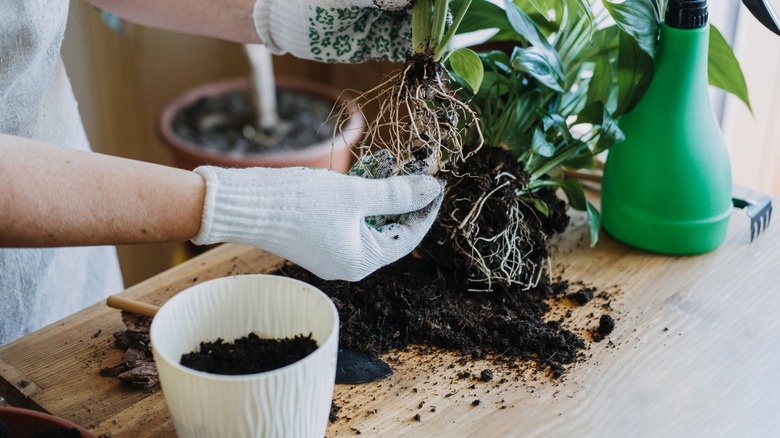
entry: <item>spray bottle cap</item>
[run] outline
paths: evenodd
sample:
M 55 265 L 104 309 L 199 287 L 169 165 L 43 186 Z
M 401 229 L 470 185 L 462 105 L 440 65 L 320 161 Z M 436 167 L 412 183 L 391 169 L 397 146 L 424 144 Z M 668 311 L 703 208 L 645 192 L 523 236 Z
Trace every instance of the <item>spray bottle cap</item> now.
M 700 28 L 706 25 L 708 21 L 708 9 L 706 0 L 669 0 L 665 16 L 665 24 L 672 27 L 686 29 Z

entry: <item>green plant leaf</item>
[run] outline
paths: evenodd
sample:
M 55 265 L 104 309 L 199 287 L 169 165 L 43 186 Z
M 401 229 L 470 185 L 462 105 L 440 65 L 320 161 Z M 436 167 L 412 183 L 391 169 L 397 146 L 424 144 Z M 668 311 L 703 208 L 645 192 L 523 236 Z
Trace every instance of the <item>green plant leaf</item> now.
M 534 208 L 546 217 L 549 217 L 549 206 L 542 200 L 532 196 L 523 196 L 519 199 L 527 204 L 529 203 L 533 205 Z
M 719 30 L 712 24 L 710 28 L 708 62 L 708 78 L 710 84 L 734 95 L 744 102 L 752 114 L 752 108 L 749 99 L 747 85 L 738 61 L 734 54 L 732 49 Z
M 615 144 L 622 142 L 626 137 L 611 114 L 603 102 L 597 101 L 589 104 L 578 114 L 575 124 L 591 124 L 598 128 L 599 134 L 598 140 L 593 150 L 593 154 L 597 154 L 607 149 Z
M 625 135 L 618 125 L 616 121 L 609 112 L 606 107 L 603 107 L 603 113 L 599 136 L 596 146 L 593 149 L 593 153 L 597 154 L 607 149 L 612 146 L 625 140 Z
M 587 103 L 598 102 L 602 102 L 606 105 L 609 101 L 613 86 L 613 80 L 612 67 L 609 58 L 605 56 L 600 56 L 596 61 L 592 72 L 592 76 L 588 84 L 587 99 Z
M 508 73 L 510 70 L 510 64 L 511 62 L 508 54 L 502 51 L 498 50 L 493 50 L 486 53 L 478 54 L 481 60 L 485 62 L 499 70 L 504 73 Z
M 549 42 L 542 36 L 533 20 L 520 8 L 510 0 L 504 0 L 506 15 L 513 29 L 533 46 L 551 48 Z
M 564 118 L 559 114 L 553 113 L 548 114 L 543 114 L 543 122 L 544 130 L 547 131 L 551 128 L 555 127 L 560 130 L 566 126 Z
M 594 156 L 589 148 L 583 147 L 570 156 L 567 160 L 562 163 L 563 166 L 569 169 L 595 169 L 596 167 Z
M 562 74 L 555 64 L 556 60 L 548 57 L 550 52 L 536 46 L 525 48 L 515 47 L 514 51 L 511 58 L 511 66 L 516 70 L 528 73 L 545 86 L 551 89 L 559 92 L 563 92 L 560 82 Z
M 532 145 L 532 149 L 535 153 L 544 157 L 548 158 L 553 156 L 555 152 L 555 148 L 546 138 L 544 133 L 540 129 L 535 129 L 533 135 Z
M 589 103 L 589 104 L 582 109 L 577 116 L 575 124 L 585 124 L 600 125 L 603 119 L 603 103 L 599 101 Z
M 589 0 L 575 0 L 580 9 L 586 16 L 588 20 L 589 25 L 591 28 L 591 39 L 593 35 L 593 27 L 594 17 L 593 13 L 591 9 Z
M 581 211 L 585 211 L 587 208 L 587 201 L 584 190 L 579 181 L 575 178 L 566 178 L 561 182 L 560 186 L 567 198 L 571 207 L 576 210 Z
M 637 40 L 639 47 L 645 52 L 652 57 L 654 56 L 658 40 L 661 19 L 656 1 L 652 0 L 601 0 L 604 6 L 621 30 L 632 37 Z
M 619 39 L 619 29 L 616 25 L 603 28 L 598 29 L 593 35 L 589 44 L 585 45 L 581 51 L 572 57 L 574 63 L 581 63 L 590 61 L 594 61 L 602 56 L 606 56 L 610 58 L 617 58 Z
M 540 22 L 549 23 L 551 22 L 547 16 L 550 9 L 557 10 L 560 6 L 560 0 L 543 0 L 551 7 L 545 8 L 538 8 L 531 2 L 535 0 L 511 0 L 514 4 L 522 10 L 522 11 L 536 22 L 538 27 Z M 540 15 L 546 16 L 544 18 Z
M 517 155 L 528 149 L 528 145 L 533 141 L 519 131 L 512 129 L 508 129 L 503 132 L 503 136 L 499 141 L 487 144 L 503 144 L 508 150 L 513 151 Z
M 504 9 L 497 5 L 487 0 L 473 0 L 466 15 L 467 19 L 463 20 L 457 30 L 458 33 L 465 33 L 495 28 L 499 30 L 499 33 L 506 33 L 514 30 L 511 24 Z M 465 0 L 452 0 L 451 5 L 451 10 L 460 10 Z
M 578 179 L 572 178 L 565 178 L 561 184 L 561 188 L 564 192 L 569 202 L 570 206 L 576 210 L 582 211 L 586 211 L 588 219 L 590 240 L 590 246 L 592 247 L 598 242 L 601 218 L 598 209 L 591 203 L 587 199 L 583 188 Z
M 484 76 L 484 70 L 482 62 L 480 58 L 473 50 L 466 48 L 461 48 L 452 52 L 448 58 L 452 69 L 466 82 L 474 93 L 478 92 Z
M 617 109 L 615 113 L 615 118 L 630 111 L 644 94 L 648 87 L 652 78 L 653 68 L 653 60 L 645 51 L 641 49 L 635 39 L 621 30 L 619 34 L 619 51 L 617 65 L 617 82 L 618 86 Z
M 593 204 L 586 200 L 588 222 L 589 226 L 590 242 L 590 247 L 594 246 L 598 243 L 601 219 L 601 216 L 599 211 Z
M 527 132 L 538 122 L 539 112 L 537 111 L 543 100 L 541 94 L 538 92 L 529 92 L 522 95 L 512 107 L 513 112 L 512 127 L 514 129 Z
M 485 93 L 485 97 L 489 99 L 497 99 L 509 92 L 510 90 L 509 86 L 505 83 L 503 75 L 499 75 L 498 73 L 484 70 L 482 82 L 480 88 Z
M 528 0 L 529 2 L 534 8 L 537 11 L 543 16 L 544 16 L 546 20 L 547 14 L 547 13 L 550 8 L 547 4 L 547 0 Z

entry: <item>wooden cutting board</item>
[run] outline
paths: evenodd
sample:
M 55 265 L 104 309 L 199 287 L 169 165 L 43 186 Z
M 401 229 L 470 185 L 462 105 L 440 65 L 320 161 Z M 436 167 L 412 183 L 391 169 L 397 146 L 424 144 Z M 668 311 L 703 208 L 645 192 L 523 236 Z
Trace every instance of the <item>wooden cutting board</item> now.
M 561 380 L 503 369 L 488 362 L 464 362 L 451 353 L 410 351 L 392 352 L 384 357 L 396 371 L 384 381 L 355 386 L 337 385 L 334 397 L 337 420 L 329 425 L 327 436 L 502 436 L 706 436 L 777 436 L 780 430 L 776 407 L 780 405 L 780 317 L 780 269 L 780 226 L 770 226 L 755 242 L 749 244 L 749 224 L 742 212 L 735 210 L 726 243 L 713 253 L 692 257 L 666 257 L 630 249 L 602 234 L 600 244 L 588 249 L 587 225 L 583 216 L 576 214 L 567 232 L 555 240 L 553 255 L 554 272 L 610 292 L 609 312 L 617 321 L 615 332 L 602 342 L 593 342 L 587 333 L 601 304 L 555 311 L 572 310 L 571 323 L 590 342 L 583 361 L 569 367 Z M 174 432 L 161 391 L 149 394 L 120 385 L 115 379 L 99 377 L 99 368 L 118 364 L 123 352 L 114 347 L 112 333 L 123 328 L 119 312 L 101 303 L 0 348 L 0 394 L 13 405 L 43 410 L 112 437 L 172 436 Z M 124 296 L 159 305 L 179 291 L 195 283 L 220 276 L 274 271 L 283 260 L 247 246 L 223 245 L 123 292 Z M 483 381 L 476 378 L 484 369 L 493 371 L 493 380 Z

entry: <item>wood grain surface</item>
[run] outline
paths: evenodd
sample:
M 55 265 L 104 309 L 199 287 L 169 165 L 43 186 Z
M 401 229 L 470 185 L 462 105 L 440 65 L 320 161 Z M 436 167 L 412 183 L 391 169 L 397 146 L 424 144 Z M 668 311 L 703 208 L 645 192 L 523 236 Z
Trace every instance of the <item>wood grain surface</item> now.
M 327 436 L 525 436 L 779 436 L 780 422 L 776 410 L 780 403 L 780 307 L 779 284 L 780 228 L 771 226 L 750 244 L 748 219 L 735 209 L 726 243 L 713 253 L 690 257 L 673 257 L 650 254 L 628 248 L 602 233 L 599 245 L 588 249 L 587 226 L 583 217 L 575 213 L 569 230 L 553 242 L 552 274 L 606 291 L 606 296 L 581 307 L 558 306 L 550 317 L 571 311 L 567 324 L 589 341 L 581 362 L 569 366 L 559 381 L 530 371 L 520 372 L 486 362 L 463 361 L 453 353 L 412 350 L 384 356 L 396 372 L 389 379 L 365 385 L 337 385 L 334 397 L 338 420 L 329 425 Z M 174 433 L 161 392 L 148 394 L 122 386 L 114 379 L 99 377 L 99 367 L 115 365 L 123 353 L 114 347 L 112 333 L 123 328 L 119 312 L 100 303 L 0 349 L 0 395 L 14 405 L 44 410 L 111 437 L 171 437 Z M 224 245 L 125 291 L 123 295 L 158 305 L 188 286 L 217 276 L 274 271 L 283 260 L 246 246 Z M 608 338 L 596 343 L 590 334 L 599 313 L 608 313 L 616 319 L 616 328 Z M 488 368 L 494 379 L 484 382 L 475 377 Z

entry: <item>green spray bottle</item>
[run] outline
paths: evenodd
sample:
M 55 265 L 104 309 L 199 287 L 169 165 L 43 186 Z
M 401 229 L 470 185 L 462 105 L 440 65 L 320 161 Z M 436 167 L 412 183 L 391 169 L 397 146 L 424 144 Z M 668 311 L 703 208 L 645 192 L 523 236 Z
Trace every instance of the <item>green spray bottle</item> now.
M 605 165 L 602 189 L 602 222 L 605 230 L 615 238 L 634 247 L 658 253 L 682 255 L 704 253 L 718 248 L 725 239 L 732 208 L 732 183 L 730 162 L 725 142 L 709 101 L 707 62 L 709 35 L 707 0 L 669 0 L 654 62 L 654 76 L 646 93 L 633 110 L 618 121 L 626 139 L 610 149 Z M 770 27 L 755 11 L 766 11 L 774 24 L 774 16 L 765 1 L 744 1 L 761 22 Z

